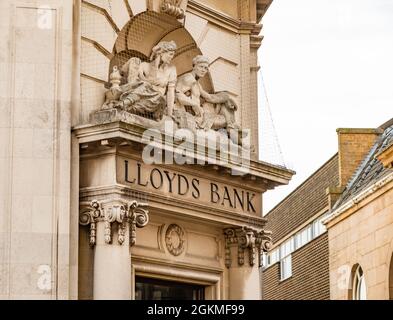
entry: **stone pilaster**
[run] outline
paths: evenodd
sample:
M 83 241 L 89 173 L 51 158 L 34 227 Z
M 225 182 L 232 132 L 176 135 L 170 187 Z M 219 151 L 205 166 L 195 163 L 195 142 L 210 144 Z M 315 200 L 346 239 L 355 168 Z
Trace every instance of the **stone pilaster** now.
M 263 230 L 259 232 L 251 228 L 245 227 L 240 228 L 229 228 L 224 230 L 225 238 L 225 264 L 229 271 L 230 290 L 229 295 L 230 299 L 237 300 L 257 300 L 261 299 L 261 293 L 259 267 L 262 267 L 262 253 L 267 251 L 271 245 L 271 233 Z M 232 262 L 235 251 L 237 254 L 237 263 Z
M 80 224 L 84 226 L 89 226 L 90 230 L 90 244 L 94 249 L 94 271 L 93 296 L 95 300 L 130 300 L 132 288 L 131 277 L 131 257 L 130 248 L 136 243 L 136 228 L 142 228 L 147 225 L 149 219 L 148 212 L 145 208 L 147 204 L 141 204 L 136 201 L 128 202 L 121 200 L 116 200 L 109 202 L 103 202 L 93 201 L 88 207 L 81 209 L 80 220 Z

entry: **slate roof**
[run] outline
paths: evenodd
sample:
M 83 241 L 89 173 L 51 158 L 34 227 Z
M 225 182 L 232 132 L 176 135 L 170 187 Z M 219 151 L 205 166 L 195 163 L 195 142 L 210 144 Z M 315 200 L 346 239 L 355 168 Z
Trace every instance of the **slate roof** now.
M 381 162 L 376 157 L 376 155 L 384 150 L 393 143 L 393 119 L 392 119 L 380 127 L 384 132 L 379 137 L 374 145 L 359 167 L 356 171 L 346 187 L 342 195 L 336 203 L 333 209 L 334 211 L 336 209 L 344 203 L 357 195 L 393 171 L 392 169 L 384 168 Z

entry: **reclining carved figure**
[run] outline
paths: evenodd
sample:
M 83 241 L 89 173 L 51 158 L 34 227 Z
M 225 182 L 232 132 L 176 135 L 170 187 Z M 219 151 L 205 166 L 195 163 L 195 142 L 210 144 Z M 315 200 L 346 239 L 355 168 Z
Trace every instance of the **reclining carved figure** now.
M 196 56 L 193 60 L 193 70 L 179 77 L 176 87 L 176 100 L 174 116 L 175 121 L 182 127 L 189 128 L 188 113 L 193 112 L 195 119 L 195 128 L 190 128 L 191 129 L 215 130 L 226 129 L 230 134 L 230 130 L 237 130 L 240 136 L 240 140 L 244 137 L 240 126 L 236 123 L 235 114 L 238 108 L 236 103 L 227 92 L 222 92 L 210 94 L 205 91 L 199 81 L 206 75 L 209 70 L 209 61 L 207 57 L 201 56 Z M 208 109 L 214 109 L 209 112 Z
M 131 58 L 122 69 L 122 71 L 128 73 L 127 84 L 114 88 L 112 82 L 112 87 L 108 92 L 106 96 L 106 101 L 103 107 L 104 109 L 117 108 L 133 113 L 151 113 L 156 121 L 160 120 L 165 112 L 169 115 L 172 115 L 175 98 L 175 88 L 177 77 L 176 67 L 171 62 L 175 54 L 176 46 L 175 42 L 160 42 L 157 46 L 153 48 L 150 62 L 142 62 L 137 58 Z
M 176 67 L 171 64 L 177 45 L 173 42 L 161 42 L 152 50 L 151 63 L 143 62 L 138 58 L 132 58 L 120 69 L 127 79 L 127 84 L 120 86 L 123 77 L 116 66 L 110 76 L 112 87 L 106 94 L 106 101 L 102 109 L 118 108 L 131 113 L 140 114 L 148 113 L 153 115 L 154 120 L 160 121 L 165 114 L 174 120 L 179 127 L 189 129 L 193 131 L 200 130 L 225 130 L 230 139 L 236 144 L 243 145 L 243 139 L 247 136 L 247 132 L 236 123 L 235 114 L 238 108 L 236 103 L 227 92 L 220 92 L 211 94 L 204 90 L 200 81 L 209 71 L 209 58 L 200 55 L 193 58 L 193 70 L 183 75 L 177 79 Z

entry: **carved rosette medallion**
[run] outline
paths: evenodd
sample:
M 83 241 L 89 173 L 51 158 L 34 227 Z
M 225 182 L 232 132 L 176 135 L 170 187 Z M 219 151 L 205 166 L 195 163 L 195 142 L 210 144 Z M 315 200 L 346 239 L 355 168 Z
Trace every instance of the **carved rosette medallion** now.
M 232 264 L 231 251 L 231 246 L 237 246 L 238 258 L 238 265 L 242 267 L 245 263 L 245 253 L 247 250 L 249 258 L 248 261 L 249 266 L 254 266 L 258 254 L 259 262 L 259 267 L 263 266 L 262 265 L 262 253 L 268 251 L 271 246 L 272 242 L 271 236 L 271 232 L 263 230 L 259 232 L 251 228 L 245 227 L 240 228 L 229 228 L 224 230 L 225 240 L 225 264 L 227 268 L 230 268 Z
M 185 247 L 185 233 L 181 227 L 175 224 L 171 224 L 167 229 L 166 231 L 165 238 L 166 247 L 170 254 L 177 256 L 181 255 L 184 251 Z
M 104 238 L 106 244 L 111 244 L 113 236 L 112 227 L 114 223 L 117 223 L 118 236 L 117 238 L 118 244 L 122 245 L 125 241 L 126 237 L 126 229 L 128 226 L 130 236 L 129 243 L 132 247 L 136 241 L 136 228 L 144 228 L 148 223 L 149 219 L 148 212 L 145 208 L 148 204 L 140 203 L 136 201 L 126 202 L 121 200 L 105 203 L 94 200 L 88 205 L 83 208 L 80 213 L 80 217 L 79 221 L 81 226 L 90 226 L 90 237 L 89 241 L 91 246 L 95 246 L 97 234 L 97 223 L 104 223 Z

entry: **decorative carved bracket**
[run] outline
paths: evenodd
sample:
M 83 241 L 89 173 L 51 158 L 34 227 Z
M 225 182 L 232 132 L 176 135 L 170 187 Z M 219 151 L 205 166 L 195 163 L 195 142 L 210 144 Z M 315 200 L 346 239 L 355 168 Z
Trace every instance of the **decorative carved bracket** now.
M 146 226 L 148 224 L 149 220 L 148 211 L 144 207 L 148 206 L 146 205 L 148 204 L 143 204 L 136 202 L 138 201 L 133 201 L 130 206 L 131 215 L 130 216 L 130 224 L 131 228 L 130 233 L 130 244 L 131 246 L 135 245 L 136 241 L 136 227 L 138 228 L 142 228 Z
M 263 230 L 260 232 L 248 227 L 244 227 L 240 228 L 229 228 L 224 230 L 225 238 L 225 264 L 227 268 L 230 268 L 232 263 L 231 252 L 231 247 L 237 244 L 238 250 L 238 265 L 243 266 L 245 262 L 245 251 L 248 250 L 249 256 L 249 265 L 254 267 L 257 253 L 258 251 L 259 263 L 259 267 L 263 266 L 262 265 L 262 253 L 268 251 L 271 246 L 272 242 L 271 237 L 271 232 Z
M 135 245 L 136 239 L 136 228 L 143 228 L 148 224 L 149 220 L 148 211 L 144 208 L 148 205 L 146 204 L 135 201 L 128 203 L 121 201 L 116 201 L 109 203 L 101 203 L 95 200 L 89 206 L 80 212 L 80 224 L 84 226 L 90 226 L 90 245 L 93 246 L 96 244 L 97 230 L 97 224 L 102 221 L 105 225 L 105 231 L 104 235 L 106 244 L 112 244 L 112 223 L 118 223 L 118 242 L 121 246 L 124 243 L 125 239 L 127 224 L 128 224 L 130 232 L 130 246 Z
M 160 8 L 161 12 L 173 16 L 177 19 L 182 19 L 185 17 L 185 13 L 184 9 L 181 8 L 182 0 L 163 0 Z

